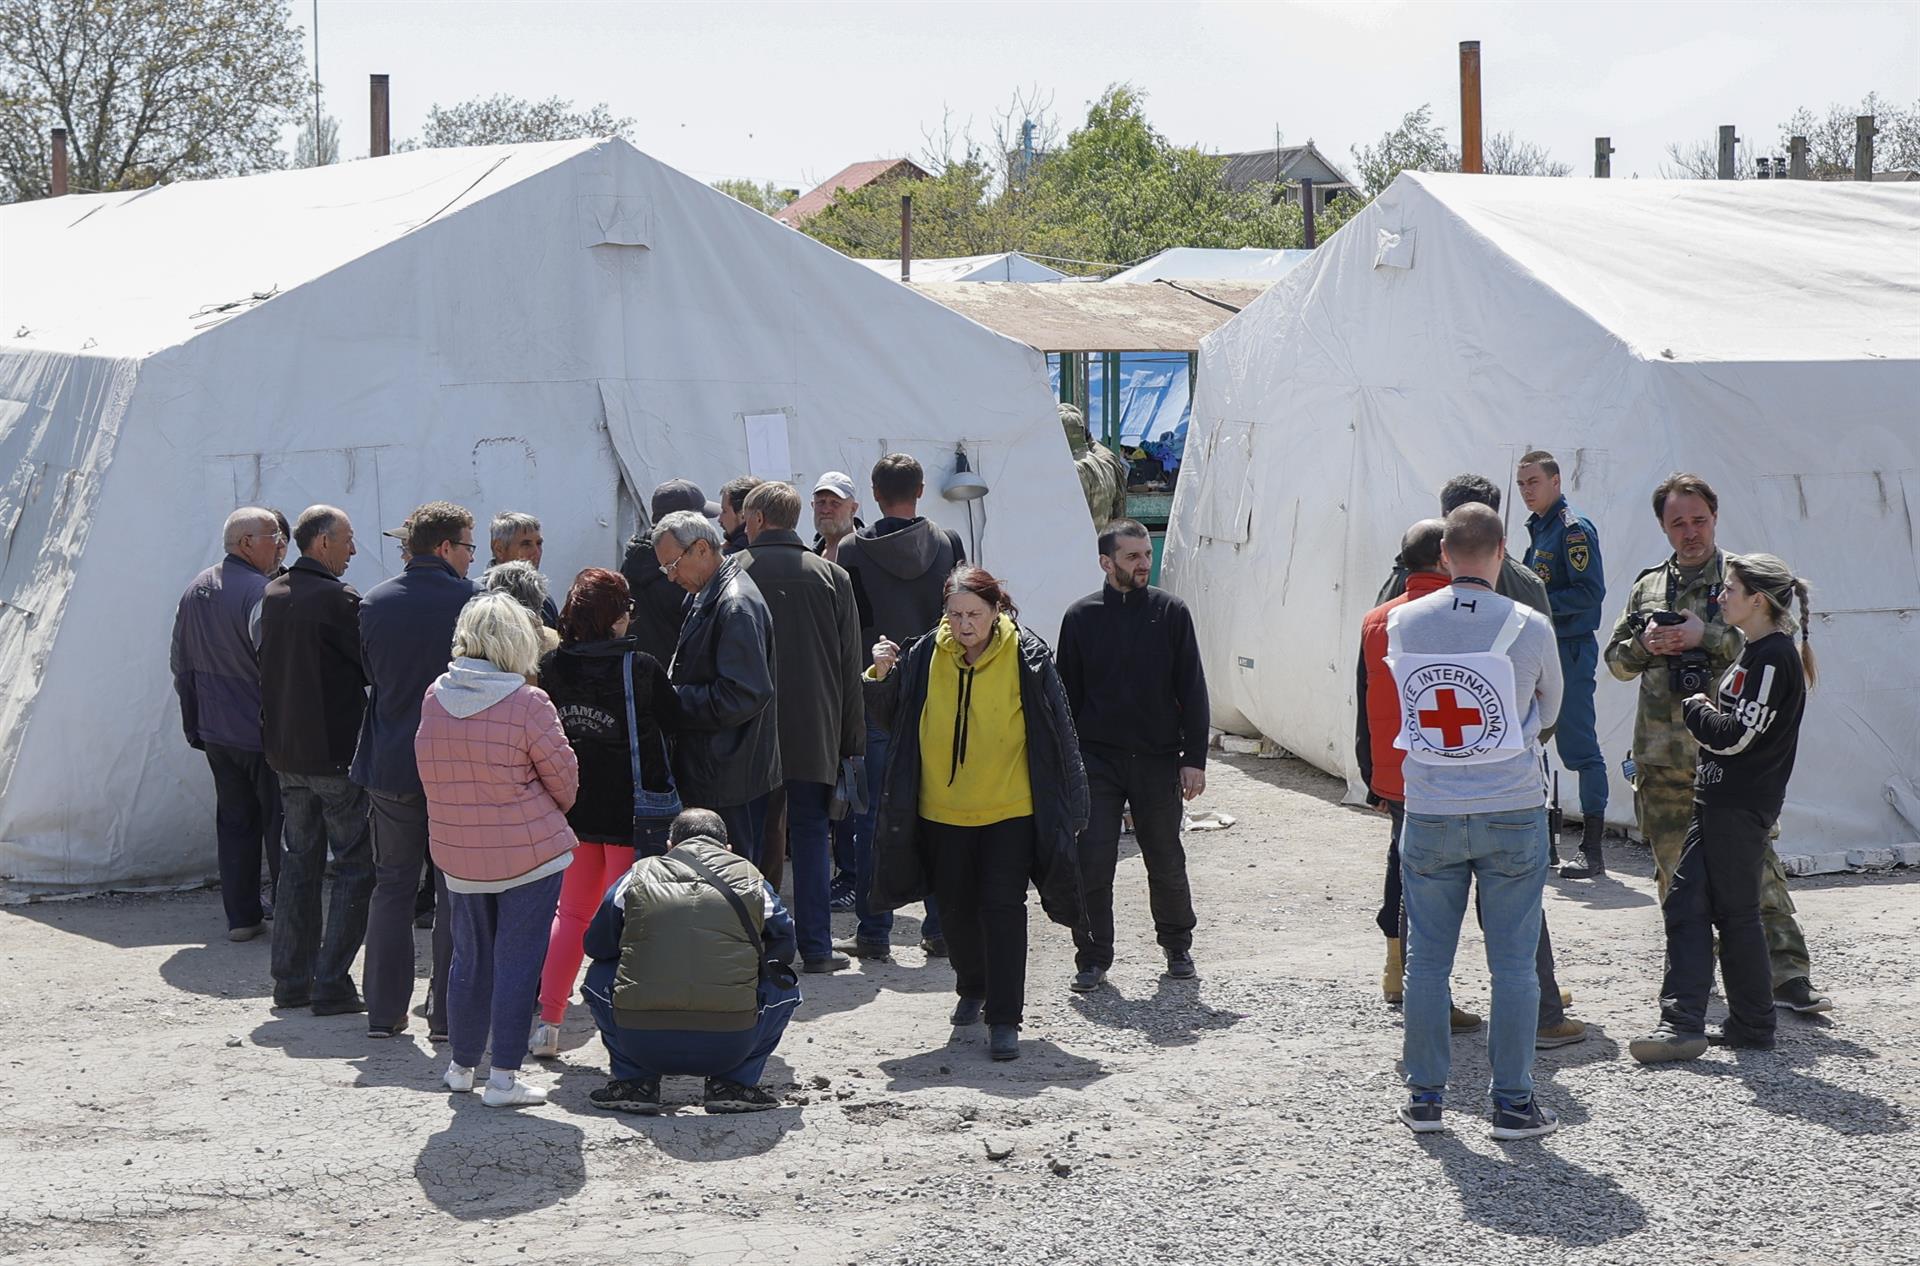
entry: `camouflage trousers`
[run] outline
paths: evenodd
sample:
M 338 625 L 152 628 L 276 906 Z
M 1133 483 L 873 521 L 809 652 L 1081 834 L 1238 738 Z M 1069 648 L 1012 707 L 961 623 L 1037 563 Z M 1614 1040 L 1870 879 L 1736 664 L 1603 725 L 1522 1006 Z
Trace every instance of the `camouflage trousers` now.
M 1694 768 L 1639 765 L 1635 783 L 1635 806 L 1639 829 L 1654 853 L 1658 889 L 1662 903 L 1678 866 L 1693 812 Z M 1770 841 L 1763 856 L 1760 889 L 1760 911 L 1771 962 L 1773 983 L 1776 988 L 1792 979 L 1811 976 L 1809 955 L 1789 891 L 1786 874 Z

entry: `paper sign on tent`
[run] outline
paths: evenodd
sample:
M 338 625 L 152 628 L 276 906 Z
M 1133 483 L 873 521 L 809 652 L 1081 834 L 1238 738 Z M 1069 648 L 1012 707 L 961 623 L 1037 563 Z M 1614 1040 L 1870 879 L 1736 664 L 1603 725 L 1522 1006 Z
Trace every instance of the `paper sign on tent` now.
M 742 415 L 746 436 L 748 473 L 756 478 L 785 481 L 792 477 L 793 471 L 790 454 L 787 412 L 780 412 Z

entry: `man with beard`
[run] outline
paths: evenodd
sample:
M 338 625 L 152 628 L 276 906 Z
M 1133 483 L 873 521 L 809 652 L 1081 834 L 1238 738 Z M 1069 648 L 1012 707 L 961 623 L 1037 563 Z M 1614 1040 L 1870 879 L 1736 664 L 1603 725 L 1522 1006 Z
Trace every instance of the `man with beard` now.
M 1077 601 L 1064 616 L 1055 659 L 1071 708 L 1089 783 L 1091 814 L 1079 844 L 1086 926 L 1075 931 L 1077 971 L 1070 988 L 1083 993 L 1099 987 L 1114 959 L 1113 889 L 1123 808 L 1131 807 L 1135 833 L 1148 878 L 1151 907 L 1169 978 L 1184 979 L 1196 974 L 1190 951 L 1195 922 L 1181 839 L 1182 804 L 1204 791 L 1209 719 L 1207 690 L 1191 614 L 1180 599 L 1149 584 L 1153 550 L 1147 528 L 1134 520 L 1113 521 L 1099 536 L 1100 562 L 1107 579 L 1100 592 Z

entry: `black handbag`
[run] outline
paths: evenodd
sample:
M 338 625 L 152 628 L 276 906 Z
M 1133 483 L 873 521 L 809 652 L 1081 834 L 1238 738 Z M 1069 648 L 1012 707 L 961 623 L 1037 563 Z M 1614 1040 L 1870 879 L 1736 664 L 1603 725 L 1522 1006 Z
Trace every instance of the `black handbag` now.
M 670 760 L 666 761 L 668 788 L 663 792 L 648 791 L 643 785 L 633 684 L 634 652 L 623 654 L 622 671 L 629 750 L 633 787 L 633 836 L 635 849 L 647 853 L 662 853 L 666 830 L 684 809 L 672 774 Z

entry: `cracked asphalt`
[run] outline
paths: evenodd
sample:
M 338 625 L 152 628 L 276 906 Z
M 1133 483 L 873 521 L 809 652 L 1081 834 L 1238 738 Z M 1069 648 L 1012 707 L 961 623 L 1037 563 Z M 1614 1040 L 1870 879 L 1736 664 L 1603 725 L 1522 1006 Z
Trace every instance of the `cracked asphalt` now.
M 787 1103 L 756 1117 L 705 1117 L 691 1078 L 666 1083 L 679 1111 L 657 1119 L 601 1115 L 586 1104 L 606 1065 L 584 1007 L 570 1011 L 561 1056 L 540 1072 L 553 1102 L 506 1112 L 442 1090 L 420 1020 L 404 1041 L 368 1042 L 362 1018 L 270 1013 L 267 942 L 226 943 L 216 893 L 126 896 L 0 908 L 0 1161 L 0 1258 L 58 1266 L 133 1262 L 518 1263 L 541 1258 L 647 1266 L 1005 1263 L 1782 1263 L 1920 1262 L 1920 1023 L 1913 1014 L 1920 875 L 1906 872 L 1794 881 L 1819 984 L 1837 998 L 1828 1020 L 1783 1019 L 1780 1049 L 1648 1070 L 1625 1058 L 1625 1042 L 1652 1024 L 1662 947 L 1647 852 L 1610 840 L 1616 875 L 1598 886 L 1553 880 L 1548 899 L 1561 976 L 1594 1036 L 1538 1059 L 1539 1092 L 1565 1124 L 1545 1141 L 1495 1144 L 1475 1108 L 1488 1076 L 1483 1033 L 1456 1039 L 1449 1133 L 1417 1140 L 1396 1123 L 1399 1016 L 1379 1001 L 1381 942 L 1372 922 L 1385 846 L 1385 819 L 1338 804 L 1339 785 L 1296 762 L 1225 757 L 1199 806 L 1235 815 L 1235 827 L 1186 837 L 1198 906 L 1197 982 L 1161 977 L 1138 857 L 1122 860 L 1119 963 L 1101 992 L 1070 995 L 1071 940 L 1033 910 L 1028 1015 L 1020 1061 L 990 1064 L 981 1034 L 949 1030 L 951 973 L 904 947 L 893 964 L 802 980 L 807 999 L 768 1073 Z M 1476 933 L 1467 931 L 1455 987 L 1461 1003 L 1481 1010 L 1487 990 Z M 917 923 L 903 917 L 895 941 L 917 943 Z

